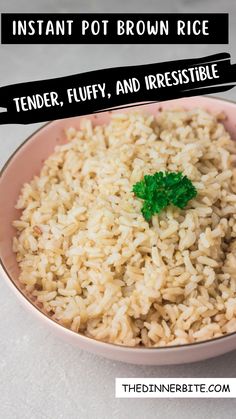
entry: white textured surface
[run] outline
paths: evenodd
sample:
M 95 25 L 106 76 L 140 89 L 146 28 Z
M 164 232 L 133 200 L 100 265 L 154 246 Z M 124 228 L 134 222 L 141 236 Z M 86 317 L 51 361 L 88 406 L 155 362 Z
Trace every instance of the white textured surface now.
M 184 366 L 154 367 L 136 366 L 112 362 L 81 351 L 62 342 L 46 330 L 19 305 L 17 300 L 5 284 L 0 281 L 0 419 L 46 419 L 125 418 L 143 418 L 147 417 L 192 419 L 199 418 L 230 419 L 235 417 L 236 400 L 156 400 L 117 400 L 114 396 L 115 377 L 236 377 L 236 352 L 208 361 Z M 0 0 L 1 12 L 166 12 L 230 12 L 230 45 L 177 45 L 173 46 L 155 45 L 120 45 L 115 46 L 107 45 L 71 45 L 0 46 L 0 85 L 32 80 L 62 76 L 103 67 L 138 64 L 175 59 L 196 57 L 226 51 L 231 52 L 233 62 L 236 62 L 236 0 L 174 1 L 165 0 L 133 1 L 59 0 Z M 3 164 L 14 150 L 38 125 L 26 126 L 0 126 L 0 164 Z M 236 89 L 221 96 L 236 99 Z

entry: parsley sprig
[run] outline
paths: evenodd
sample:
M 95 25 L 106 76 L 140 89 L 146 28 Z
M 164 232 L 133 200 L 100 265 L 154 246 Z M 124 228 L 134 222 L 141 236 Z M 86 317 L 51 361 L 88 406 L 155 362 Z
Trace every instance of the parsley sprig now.
M 197 194 L 197 190 L 189 179 L 180 172 L 164 172 L 157 172 L 153 175 L 145 175 L 143 179 L 134 185 L 132 191 L 136 196 L 144 201 L 141 211 L 146 221 L 149 221 L 154 214 L 159 213 L 169 205 L 171 204 L 182 209 L 187 205 L 188 201 L 195 197 Z

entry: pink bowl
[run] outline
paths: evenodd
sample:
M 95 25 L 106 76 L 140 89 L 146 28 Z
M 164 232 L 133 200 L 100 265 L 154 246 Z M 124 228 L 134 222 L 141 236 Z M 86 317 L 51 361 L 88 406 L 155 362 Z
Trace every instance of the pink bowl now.
M 26 296 L 22 287 L 18 280 L 19 271 L 15 255 L 12 251 L 12 241 L 15 231 L 12 226 L 12 221 L 18 218 L 19 212 L 14 207 L 23 183 L 31 180 L 34 175 L 38 174 L 43 162 L 53 151 L 55 146 L 65 142 L 64 130 L 72 126 L 78 128 L 83 117 L 77 117 L 68 119 L 51 122 L 40 129 L 27 139 L 14 153 L 2 169 L 0 181 L 0 196 L 2 197 L 0 209 L 0 223 L 1 227 L 0 246 L 1 275 L 6 281 L 21 302 L 46 325 L 67 341 L 77 345 L 81 348 L 112 359 L 131 363 L 156 365 L 186 363 L 205 359 L 220 355 L 236 348 L 236 333 L 231 334 L 203 342 L 185 345 L 160 348 L 133 348 L 100 342 L 69 330 L 54 321 L 33 301 Z M 232 136 L 236 140 L 236 104 L 223 100 L 205 97 L 193 97 L 139 106 L 137 110 L 156 114 L 160 108 L 165 109 L 180 107 L 188 109 L 202 107 L 209 111 L 214 113 L 223 111 L 228 116 L 224 124 Z M 110 112 L 104 112 L 88 116 L 95 124 L 103 124 L 109 122 Z M 128 112 L 130 108 L 122 111 Z

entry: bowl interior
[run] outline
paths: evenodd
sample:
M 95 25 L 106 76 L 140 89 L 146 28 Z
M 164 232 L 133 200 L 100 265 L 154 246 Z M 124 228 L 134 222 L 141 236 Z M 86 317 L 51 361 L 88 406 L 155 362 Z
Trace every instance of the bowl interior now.
M 0 259 L 2 266 L 9 278 L 17 288 L 24 292 L 18 280 L 19 270 L 15 255 L 12 250 L 12 240 L 16 230 L 12 226 L 12 221 L 19 217 L 20 211 L 14 208 L 22 186 L 26 182 L 30 181 L 35 175 L 39 174 L 41 168 L 44 161 L 53 151 L 56 145 L 65 143 L 66 139 L 65 134 L 65 130 L 72 126 L 78 129 L 81 121 L 84 117 L 76 117 L 63 120 L 55 121 L 48 124 L 36 132 L 16 151 L 3 168 L 0 180 L 0 194 L 1 198 L 0 215 L 0 224 L 1 228 L 0 237 Z M 135 110 L 149 113 L 156 114 L 162 109 L 167 109 L 184 107 L 186 109 L 201 107 L 213 113 L 225 112 L 226 117 L 224 124 L 234 140 L 236 137 L 236 104 L 218 99 L 203 97 L 192 97 L 159 103 L 155 103 L 139 106 Z M 111 114 L 109 111 L 86 116 L 95 124 L 101 125 L 108 122 Z M 120 112 L 129 112 L 134 110 L 134 108 L 128 108 Z

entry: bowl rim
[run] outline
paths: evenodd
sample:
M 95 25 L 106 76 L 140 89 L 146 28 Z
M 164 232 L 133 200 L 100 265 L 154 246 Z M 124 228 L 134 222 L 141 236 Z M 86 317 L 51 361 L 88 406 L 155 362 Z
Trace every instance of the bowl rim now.
M 88 343 L 98 344 L 98 345 L 112 348 L 112 349 L 132 351 L 136 350 L 144 352 L 153 351 L 161 351 L 168 350 L 181 351 L 182 348 L 190 348 L 204 346 L 207 344 L 215 343 L 222 340 L 236 336 L 236 331 L 217 337 L 201 341 L 183 344 L 156 347 L 134 346 L 130 346 L 103 341 L 86 335 L 80 332 L 73 331 L 49 316 L 34 303 L 26 293 L 25 294 L 21 288 L 19 288 L 11 277 L 0 255 L 0 266 L 5 274 L 4 277 L 10 281 L 10 285 L 14 290 L 16 295 L 20 296 L 24 302 L 31 306 L 33 312 L 37 311 L 39 315 L 42 319 L 47 321 L 50 325 L 55 326 L 60 330 L 73 336 L 83 340 Z M 53 120 L 47 122 L 38 128 L 25 139 L 13 152 L 6 161 L 0 170 L 0 180 L 14 157 L 24 146 L 27 143 L 39 132 L 48 126 L 58 121 L 57 120 Z M 236 106 L 236 101 L 214 96 L 204 95 L 200 97 L 203 101 L 206 99 L 214 101 L 225 102 Z M 173 102 L 179 99 L 184 99 L 199 98 L 199 96 L 173 99 Z M 89 115 L 76 116 L 71 118 L 85 117 L 89 117 L 94 114 L 87 114 Z M 101 112 L 101 113 L 112 112 L 112 109 L 108 109 Z M 147 106 L 154 102 L 142 104 Z M 130 107 L 136 107 L 135 103 Z M 119 109 L 115 109 L 115 111 L 119 111 Z M 161 104 L 163 102 L 156 102 Z

